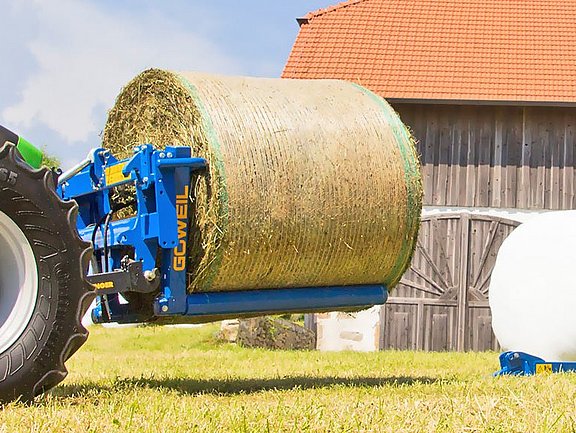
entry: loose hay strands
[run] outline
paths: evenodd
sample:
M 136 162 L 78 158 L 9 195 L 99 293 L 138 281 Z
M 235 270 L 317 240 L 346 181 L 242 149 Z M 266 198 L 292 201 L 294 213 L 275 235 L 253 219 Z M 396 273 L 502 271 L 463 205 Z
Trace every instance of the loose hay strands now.
M 191 146 L 194 154 L 209 159 L 209 174 L 194 179 L 193 211 L 189 249 L 191 291 L 206 291 L 380 283 L 393 287 L 408 265 L 417 235 L 422 193 L 418 163 L 410 135 L 388 104 L 382 99 L 353 84 L 331 80 L 291 80 L 209 76 L 200 74 L 148 70 L 139 75 L 124 88 L 110 113 L 104 133 L 104 146 L 121 156 L 127 156 L 135 145 L 148 142 L 160 147 L 168 145 Z

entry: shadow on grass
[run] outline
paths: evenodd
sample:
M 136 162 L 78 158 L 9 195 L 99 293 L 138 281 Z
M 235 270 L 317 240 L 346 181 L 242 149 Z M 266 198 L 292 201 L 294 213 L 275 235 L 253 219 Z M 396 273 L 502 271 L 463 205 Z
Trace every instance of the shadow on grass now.
M 223 395 L 247 394 L 272 390 L 299 390 L 329 388 L 334 386 L 355 387 L 370 387 L 389 386 L 396 387 L 423 384 L 446 383 L 449 379 L 444 379 L 424 377 L 387 377 L 383 378 L 369 377 L 316 377 L 297 376 L 293 377 L 260 379 L 236 379 L 232 378 L 221 380 L 204 380 L 180 378 L 136 378 L 118 379 L 109 386 L 96 383 L 90 383 L 75 385 L 62 384 L 53 392 L 57 396 L 67 397 L 90 394 L 97 392 L 119 392 L 138 387 L 162 390 L 173 390 L 184 395 L 216 394 Z

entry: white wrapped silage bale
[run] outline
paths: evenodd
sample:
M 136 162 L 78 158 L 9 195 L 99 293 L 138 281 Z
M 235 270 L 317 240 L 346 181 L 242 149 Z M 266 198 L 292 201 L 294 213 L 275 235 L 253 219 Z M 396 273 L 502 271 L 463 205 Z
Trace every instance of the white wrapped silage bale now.
M 503 348 L 507 350 L 522 351 L 542 358 L 548 361 L 576 361 L 576 211 L 563 211 L 542 214 L 521 225 L 506 239 L 500 248 L 491 279 L 489 301 L 492 312 L 493 330 Z

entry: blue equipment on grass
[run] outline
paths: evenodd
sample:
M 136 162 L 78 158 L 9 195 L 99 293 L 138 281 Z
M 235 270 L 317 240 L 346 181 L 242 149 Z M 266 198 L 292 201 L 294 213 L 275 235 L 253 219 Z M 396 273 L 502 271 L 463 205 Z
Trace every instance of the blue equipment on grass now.
M 508 351 L 502 353 L 499 357 L 501 368 L 498 372 L 494 373 L 495 376 L 506 375 L 531 375 L 545 373 L 556 373 L 561 372 L 576 371 L 576 362 L 548 362 L 543 359 L 523 352 L 513 351 Z
M 388 289 L 381 285 L 293 288 L 223 292 L 187 293 L 189 267 L 187 251 L 190 205 L 193 192 L 190 188 L 192 175 L 203 175 L 207 167 L 206 159 L 192 157 L 189 147 L 168 147 L 160 151 L 149 144 L 136 147 L 131 158 L 119 161 L 108 150 L 101 148 L 93 149 L 85 160 L 59 176 L 58 192 L 63 199 L 76 201 L 79 207 L 78 230 L 84 240 L 93 242 L 94 254 L 88 279 L 97 290 L 97 305 L 92 312 L 93 322 L 141 323 L 151 321 L 193 323 L 209 321 L 232 317 L 260 315 L 267 313 L 348 310 L 386 303 Z M 114 203 L 110 196 L 119 188 L 126 188 L 127 184 L 135 186 L 131 201 L 122 204 Z M 135 215 L 124 219 L 112 218 L 123 206 L 135 210 Z

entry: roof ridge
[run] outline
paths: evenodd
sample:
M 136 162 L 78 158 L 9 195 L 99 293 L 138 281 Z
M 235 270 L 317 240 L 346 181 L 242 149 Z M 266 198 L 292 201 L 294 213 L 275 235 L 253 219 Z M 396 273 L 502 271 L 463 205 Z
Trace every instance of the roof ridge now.
M 335 11 L 343 8 L 357 4 L 368 0 L 345 0 L 335 5 L 327 7 L 328 8 L 323 8 L 310 12 L 303 17 L 304 19 L 309 20 Z

